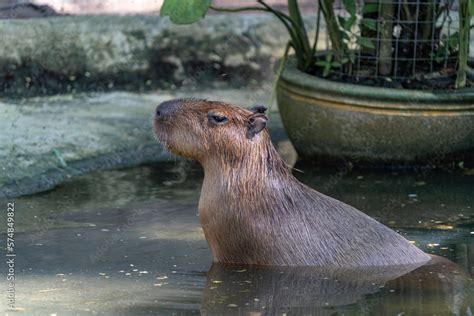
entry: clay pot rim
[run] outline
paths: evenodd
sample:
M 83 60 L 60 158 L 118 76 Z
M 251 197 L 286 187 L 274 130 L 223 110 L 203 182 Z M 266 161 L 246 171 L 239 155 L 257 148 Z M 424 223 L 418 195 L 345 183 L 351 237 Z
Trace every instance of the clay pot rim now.
M 278 85 L 279 89 L 283 89 L 300 96 L 308 98 L 324 99 L 328 101 L 342 102 L 354 106 L 359 105 L 365 107 L 386 109 L 415 110 L 465 111 L 474 112 L 474 88 L 468 88 L 460 90 L 440 90 L 436 91 L 399 89 L 389 88 L 377 87 L 332 81 L 305 73 L 296 68 L 296 59 L 291 55 L 287 62 L 285 69 L 282 74 Z

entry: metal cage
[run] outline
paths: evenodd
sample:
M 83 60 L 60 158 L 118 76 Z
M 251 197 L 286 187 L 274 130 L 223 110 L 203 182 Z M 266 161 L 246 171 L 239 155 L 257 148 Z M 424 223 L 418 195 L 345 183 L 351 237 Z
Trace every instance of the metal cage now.
M 315 39 L 319 51 L 325 51 L 318 63 L 324 76 L 333 79 L 372 85 L 386 86 L 400 88 L 450 88 L 454 81 L 458 61 L 459 41 L 459 23 L 458 2 L 453 0 L 348 0 L 333 2 L 333 8 L 337 23 L 338 32 L 341 36 L 342 44 L 339 50 L 335 49 L 330 27 L 321 17 L 318 21 L 320 30 L 326 28 L 326 32 L 318 32 L 322 34 Z M 322 16 L 320 10 L 317 16 Z

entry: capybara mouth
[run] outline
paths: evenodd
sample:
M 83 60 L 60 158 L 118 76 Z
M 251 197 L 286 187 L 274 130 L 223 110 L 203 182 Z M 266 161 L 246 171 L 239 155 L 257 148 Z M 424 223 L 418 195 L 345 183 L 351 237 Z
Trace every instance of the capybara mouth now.
M 155 118 L 153 123 L 153 127 L 155 138 L 158 142 L 164 146 L 169 150 L 170 150 L 169 145 L 169 135 L 168 129 L 165 122 L 161 122 L 159 121 Z
M 153 123 L 154 127 L 155 136 L 158 142 L 162 143 L 170 151 L 169 144 L 171 129 L 170 123 L 175 115 L 177 110 L 181 104 L 181 100 L 169 100 L 171 101 L 166 101 L 157 106 L 155 110 Z

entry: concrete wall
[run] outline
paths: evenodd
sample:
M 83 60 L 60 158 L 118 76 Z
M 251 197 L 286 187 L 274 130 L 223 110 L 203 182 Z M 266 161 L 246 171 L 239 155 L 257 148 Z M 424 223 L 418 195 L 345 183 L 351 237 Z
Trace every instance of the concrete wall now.
M 146 16 L 83 16 L 20 20 L 0 20 L 0 31 L 2 38 L 0 49 L 0 86 L 3 95 L 13 96 L 20 95 L 24 96 L 76 91 L 101 91 L 114 89 L 143 90 L 155 87 L 168 88 L 185 85 L 195 88 L 201 86 L 243 86 L 255 84 L 270 77 L 275 61 L 281 56 L 288 37 L 286 30 L 273 17 L 260 15 L 220 15 L 208 17 L 200 23 L 188 26 L 177 26 L 162 18 Z

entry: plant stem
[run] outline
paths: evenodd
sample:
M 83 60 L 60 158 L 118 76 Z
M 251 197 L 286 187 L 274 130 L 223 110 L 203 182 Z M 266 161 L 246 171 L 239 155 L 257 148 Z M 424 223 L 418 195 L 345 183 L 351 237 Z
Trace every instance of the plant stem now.
M 257 2 L 264 6 L 264 9 L 276 15 L 285 19 L 289 22 L 293 24 L 295 24 L 294 23 L 291 18 L 291 17 L 284 13 L 280 11 L 273 8 L 266 3 L 262 0 L 257 0 Z
M 312 49 L 312 55 L 314 55 L 317 49 L 317 45 L 319 40 L 320 27 L 320 23 L 321 9 L 322 8 L 318 7 L 318 10 L 316 22 L 316 27 L 315 38 Z
M 326 25 L 332 46 L 332 50 L 333 50 L 336 61 L 340 61 L 342 58 L 344 52 L 344 48 L 342 38 L 342 33 L 339 29 L 338 23 L 337 22 L 335 13 L 333 7 L 333 0 L 321 0 L 319 1 L 326 23 Z
M 308 72 L 310 72 L 314 69 L 315 59 L 316 59 L 315 54 L 317 49 L 317 45 L 319 40 L 320 26 L 321 20 L 321 9 L 319 5 L 317 14 L 316 25 L 315 37 L 313 45 L 311 51 L 311 59 L 307 61 L 305 68 L 306 68 Z
M 294 23 L 294 27 L 300 39 L 302 47 L 303 53 L 303 60 L 298 61 L 298 68 L 304 71 L 308 71 L 309 65 L 314 64 L 314 56 L 312 52 L 309 39 L 306 30 L 297 1 L 295 0 L 288 0 L 288 6 L 289 14 L 291 19 Z
M 310 58 L 309 54 L 310 54 L 311 50 L 309 41 L 304 23 L 296 0 L 288 0 L 288 8 L 290 17 L 292 21 L 294 21 L 295 26 L 299 31 L 299 32 L 304 50 L 307 55 L 306 58 Z
M 284 13 L 280 11 L 274 10 L 275 9 L 270 10 L 266 7 L 248 6 L 249 7 L 235 8 L 228 8 L 218 7 L 211 5 L 210 4 L 209 8 L 215 11 L 220 12 L 225 12 L 236 13 L 246 11 L 260 11 L 274 13 L 276 16 L 276 13 L 288 21 L 290 21 L 291 20 L 289 16 Z
M 464 88 L 466 84 L 466 74 L 468 55 L 469 38 L 470 22 L 471 18 L 470 13 L 468 9 L 469 2 L 470 0 L 460 0 L 459 7 L 459 44 L 458 61 L 459 63 L 455 85 L 455 88 L 458 89 Z
M 305 45 L 303 44 L 304 40 L 304 36 L 301 34 L 301 30 L 297 27 L 296 23 L 289 17 L 283 13 L 279 11 L 274 9 L 262 0 L 257 0 L 257 2 L 264 6 L 267 10 L 274 14 L 285 26 L 290 34 L 291 38 L 291 44 L 295 52 L 296 57 L 297 61 L 297 66 L 300 70 L 305 71 L 305 67 L 306 56 L 308 55 L 305 51 Z
M 380 16 L 379 33 L 380 33 L 378 57 L 379 63 L 379 74 L 383 76 L 387 76 L 391 73 L 392 69 L 392 44 L 393 22 L 392 22 L 394 11 L 394 6 L 392 0 L 381 0 L 380 11 L 381 9 Z
M 257 0 L 258 3 L 262 5 L 262 7 L 254 6 L 250 6 L 238 8 L 228 8 L 216 7 L 210 4 L 209 8 L 215 11 L 224 12 L 232 12 L 255 11 L 261 11 L 273 13 L 283 24 L 290 34 L 292 41 L 292 45 L 295 51 L 296 57 L 299 62 L 298 64 L 302 70 L 304 70 L 303 63 L 305 61 L 305 57 L 303 44 L 301 36 L 298 32 L 299 31 L 291 17 L 280 11 L 274 9 L 267 4 L 262 0 Z
M 256 6 L 252 6 L 237 8 L 228 8 L 218 7 L 211 5 L 210 4 L 209 8 L 215 11 L 222 12 L 233 12 L 252 11 L 263 11 L 268 12 L 268 10 L 264 8 Z
M 270 111 L 273 105 L 273 101 L 275 97 L 278 83 L 281 76 L 285 68 L 288 58 L 288 54 L 291 47 L 291 42 L 288 42 L 285 49 L 284 54 L 280 62 L 277 70 L 276 77 L 274 81 L 271 94 L 268 102 L 269 106 L 268 105 L 269 110 L 268 112 L 270 116 Z
M 434 19 L 435 14 L 432 14 L 436 11 L 436 7 L 435 4 L 436 0 L 428 0 L 425 7 L 426 14 L 425 12 L 424 19 L 420 22 L 420 26 L 419 26 L 422 30 L 422 35 L 421 39 L 423 43 L 431 38 L 431 34 L 434 29 L 433 25 L 437 24 L 436 23 Z M 431 20 L 431 23 L 427 23 L 430 22 Z

